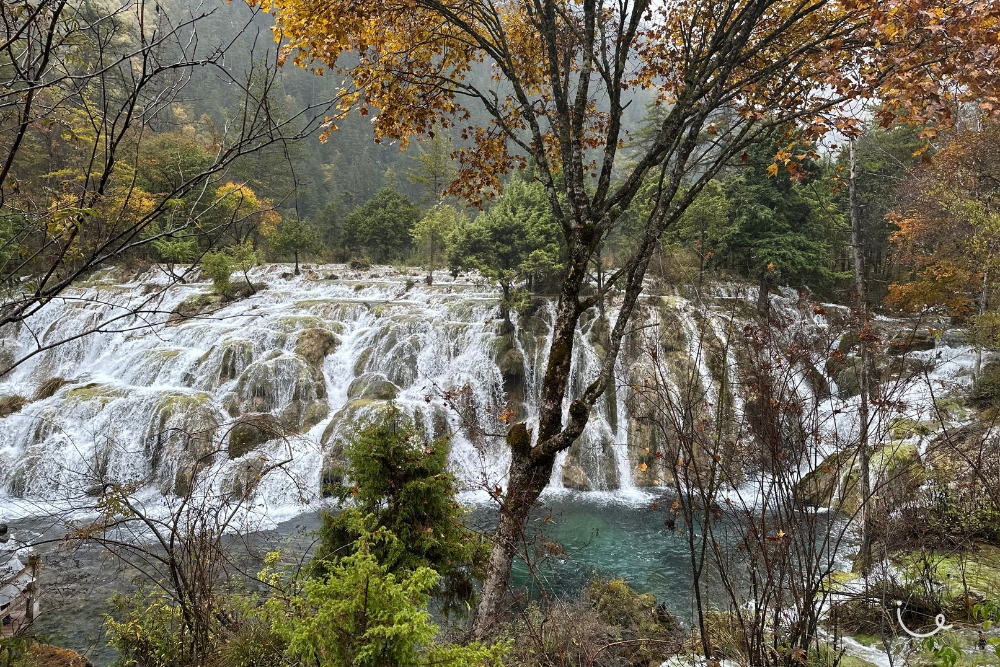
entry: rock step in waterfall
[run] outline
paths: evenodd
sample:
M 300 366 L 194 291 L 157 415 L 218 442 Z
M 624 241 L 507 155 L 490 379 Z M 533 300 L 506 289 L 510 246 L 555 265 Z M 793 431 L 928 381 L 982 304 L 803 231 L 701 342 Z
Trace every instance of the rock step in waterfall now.
M 1 331 L 0 367 L 29 354 L 36 348 L 109 322 L 112 332 L 84 336 L 31 356 L 0 380 L 0 494 L 37 503 L 99 493 L 103 482 L 147 483 L 164 495 L 185 493 L 193 462 L 218 449 L 212 463 L 229 485 L 258 473 L 269 458 L 291 459 L 291 474 L 265 484 L 262 500 L 270 512 L 292 511 L 316 496 L 333 474 L 344 441 L 356 424 L 391 401 L 404 408 L 428 437 L 451 434 L 451 465 L 474 498 L 476 490 L 502 487 L 508 461 L 501 439 L 487 435 L 505 431 L 504 412 L 531 423 L 536 417 L 555 309 L 551 300 L 538 297 L 526 311 L 501 319 L 498 292 L 475 276 L 438 279 L 430 287 L 388 267 L 357 271 L 341 265 L 313 266 L 294 278 L 282 264 L 255 268 L 250 277 L 262 289 L 233 303 L 212 297 L 208 283 L 175 284 L 149 305 L 150 284 L 166 279 L 155 270 L 127 281 L 115 270 L 104 271 L 45 306 L 29 323 Z M 665 439 L 650 423 L 656 408 L 641 398 L 642 387 L 655 377 L 696 389 L 718 419 L 736 420 L 744 406 L 736 378 L 738 362 L 724 341 L 735 296 L 722 291 L 705 307 L 677 295 L 646 294 L 616 364 L 616 380 L 596 406 L 582 438 L 558 460 L 551 489 L 602 492 L 623 497 L 672 483 Z M 572 363 L 571 392 L 578 396 L 598 371 L 617 310 L 611 298 L 605 320 L 593 308 L 581 317 Z M 849 374 L 818 362 L 801 372 L 818 377 L 830 394 L 831 411 Z M 794 293 L 775 300 L 800 327 L 823 328 L 823 318 L 806 318 L 794 308 Z M 149 313 L 141 318 L 112 319 L 141 303 Z M 948 372 L 959 376 L 964 360 Z

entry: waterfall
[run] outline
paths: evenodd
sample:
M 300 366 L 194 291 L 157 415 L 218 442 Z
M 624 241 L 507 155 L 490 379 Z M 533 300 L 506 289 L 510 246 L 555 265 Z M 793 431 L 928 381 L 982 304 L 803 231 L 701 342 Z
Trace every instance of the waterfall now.
M 125 281 L 118 270 L 103 270 L 49 303 L 26 323 L 3 329 L 0 360 L 27 358 L 0 381 L 0 396 L 23 396 L 26 405 L 0 421 L 0 505 L 9 513 L 37 513 L 42 506 L 99 494 L 101 482 L 147 483 L 151 494 L 181 493 L 193 460 L 221 447 L 211 463 L 223 483 L 232 484 L 259 469 L 261 460 L 290 460 L 286 474 L 264 481 L 260 504 L 269 515 L 289 514 L 316 499 L 354 425 L 394 400 L 429 438 L 450 436 L 450 464 L 473 501 L 504 483 L 510 458 L 503 441 L 505 411 L 535 425 L 556 308 L 551 299 L 539 299 L 525 312 L 511 314 L 509 325 L 500 318 L 498 291 L 474 275 L 428 285 L 390 267 L 355 270 L 343 265 L 314 266 L 293 277 L 282 264 L 253 268 L 249 278 L 262 288 L 244 299 L 222 303 L 204 281 L 166 287 L 166 275 L 155 269 Z M 640 489 L 665 484 L 661 474 L 638 480 L 633 475 L 644 451 L 628 401 L 634 385 L 649 369 L 648 348 L 674 335 L 673 360 L 694 372 L 710 403 L 718 402 L 722 381 L 734 388 L 735 357 L 726 342 L 728 315 L 725 308 L 700 307 L 682 298 L 646 295 L 629 339 L 615 363 L 615 380 L 595 406 L 582 438 L 559 457 L 550 483 L 552 494 L 587 491 L 645 498 Z M 602 321 L 593 309 L 583 314 L 576 334 L 566 408 L 597 375 L 617 309 L 612 301 Z M 826 324 L 796 312 L 791 297 L 774 300 L 805 332 Z M 953 379 L 972 358 L 963 348 L 940 377 Z M 733 394 L 733 410 L 742 413 L 742 396 Z M 836 428 L 853 428 L 848 418 Z M 722 377 L 713 362 L 727 367 Z

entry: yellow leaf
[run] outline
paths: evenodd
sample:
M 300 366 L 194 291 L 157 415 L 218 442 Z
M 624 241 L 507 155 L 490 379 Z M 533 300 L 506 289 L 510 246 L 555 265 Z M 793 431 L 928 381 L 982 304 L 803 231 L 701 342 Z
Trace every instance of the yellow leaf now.
M 777 176 L 779 169 L 778 165 L 776 163 L 772 163 L 767 170 L 768 177 L 772 177 Z

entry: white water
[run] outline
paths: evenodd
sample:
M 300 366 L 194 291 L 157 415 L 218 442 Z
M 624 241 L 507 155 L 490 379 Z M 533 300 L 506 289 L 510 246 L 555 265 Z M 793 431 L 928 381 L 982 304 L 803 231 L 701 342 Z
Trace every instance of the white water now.
M 254 461 L 292 460 L 285 473 L 265 479 L 260 500 L 262 513 L 276 519 L 294 514 L 318 499 L 324 467 L 356 420 L 384 407 L 385 401 L 359 397 L 358 376 L 394 383 L 398 402 L 428 434 L 452 433 L 451 464 L 473 501 L 503 483 L 508 464 L 499 415 L 510 406 L 496 356 L 500 327 L 497 291 L 473 277 L 455 279 L 439 274 L 431 287 L 385 267 L 357 272 L 343 266 L 321 266 L 292 278 L 284 264 L 255 268 L 250 277 L 267 288 L 210 314 L 163 327 L 171 310 L 187 298 L 210 292 L 208 283 L 177 285 L 149 304 L 150 284 L 165 284 L 162 272 L 154 271 L 120 284 L 111 270 L 48 304 L 24 326 L 3 331 L 1 352 L 14 359 L 107 322 L 105 332 L 88 335 L 31 356 L 0 381 L 0 394 L 32 397 L 43 382 L 56 376 L 68 380 L 53 396 L 34 401 L 0 422 L 0 518 L 39 513 L 42 507 L 72 502 L 106 481 L 145 484 L 151 496 L 175 493 L 182 473 L 200 453 L 228 443 L 229 430 L 240 414 L 266 413 L 294 423 L 301 433 L 267 443 L 239 457 L 215 456 L 213 467 L 225 484 L 253 470 Z M 561 454 L 552 478 L 551 493 L 566 493 L 562 465 L 571 455 L 583 469 L 592 492 L 641 502 L 648 498 L 632 479 L 636 463 L 627 405 L 630 383 L 649 366 L 641 353 L 624 353 L 616 362 L 616 393 L 598 401 L 583 436 L 570 452 Z M 530 425 L 538 420 L 538 400 L 554 315 L 553 303 L 545 302 L 523 323 L 515 316 L 512 344 L 525 360 L 520 411 Z M 674 310 L 684 330 L 687 352 L 712 403 L 720 392 L 706 361 L 692 302 L 671 296 L 665 306 Z M 598 371 L 600 359 L 591 330 L 597 318 L 581 324 L 572 361 L 571 388 L 578 395 Z M 916 355 L 938 363 L 930 375 L 941 382 L 964 383 L 974 356 L 967 348 L 941 348 Z M 302 331 L 317 329 L 333 332 L 340 344 L 315 369 L 295 351 Z M 843 441 L 855 430 L 854 400 L 829 399 L 825 409 Z M 774 301 L 805 332 L 826 327 L 823 317 L 803 317 L 790 295 Z M 727 329 L 724 305 L 701 312 L 720 341 Z M 907 390 L 906 401 L 911 411 L 929 410 L 931 395 L 927 387 Z M 140 305 L 151 312 L 141 318 L 112 319 Z M 659 297 L 649 297 L 648 323 L 656 324 Z M 635 335 L 657 341 L 657 331 L 642 326 Z M 728 350 L 729 378 L 735 378 L 735 360 Z M 462 413 L 453 409 L 456 397 L 470 409 Z M 611 305 L 607 313 L 613 326 L 616 309 Z M 738 391 L 734 401 L 739 412 L 743 404 Z

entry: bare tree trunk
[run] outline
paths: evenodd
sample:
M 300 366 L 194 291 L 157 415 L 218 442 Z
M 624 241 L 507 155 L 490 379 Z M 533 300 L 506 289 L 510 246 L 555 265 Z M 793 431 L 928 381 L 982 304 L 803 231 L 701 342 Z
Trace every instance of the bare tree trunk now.
M 524 424 L 515 424 L 507 434 L 507 443 L 511 450 L 510 480 L 502 506 L 487 567 L 485 582 L 478 606 L 472 631 L 474 637 L 483 637 L 489 630 L 502 608 L 509 586 L 509 579 L 512 562 L 524 540 L 523 530 L 531 510 L 550 479 L 555 458 L 551 456 L 538 459 L 532 457 L 531 435 Z
M 861 497 L 861 540 L 858 557 L 863 572 L 867 573 L 871 565 L 871 548 L 872 530 L 871 521 L 870 454 L 869 437 L 870 419 L 869 410 L 871 370 L 870 347 L 870 326 L 865 281 L 863 244 L 856 198 L 856 164 L 853 138 L 850 143 L 850 163 L 849 196 L 855 283 L 861 319 L 861 330 L 859 344 L 861 359 L 859 376 L 860 394 L 859 419 L 859 489 Z
M 767 317 L 769 312 L 769 283 L 767 270 L 765 269 L 762 273 L 759 287 L 757 309 L 762 317 Z

